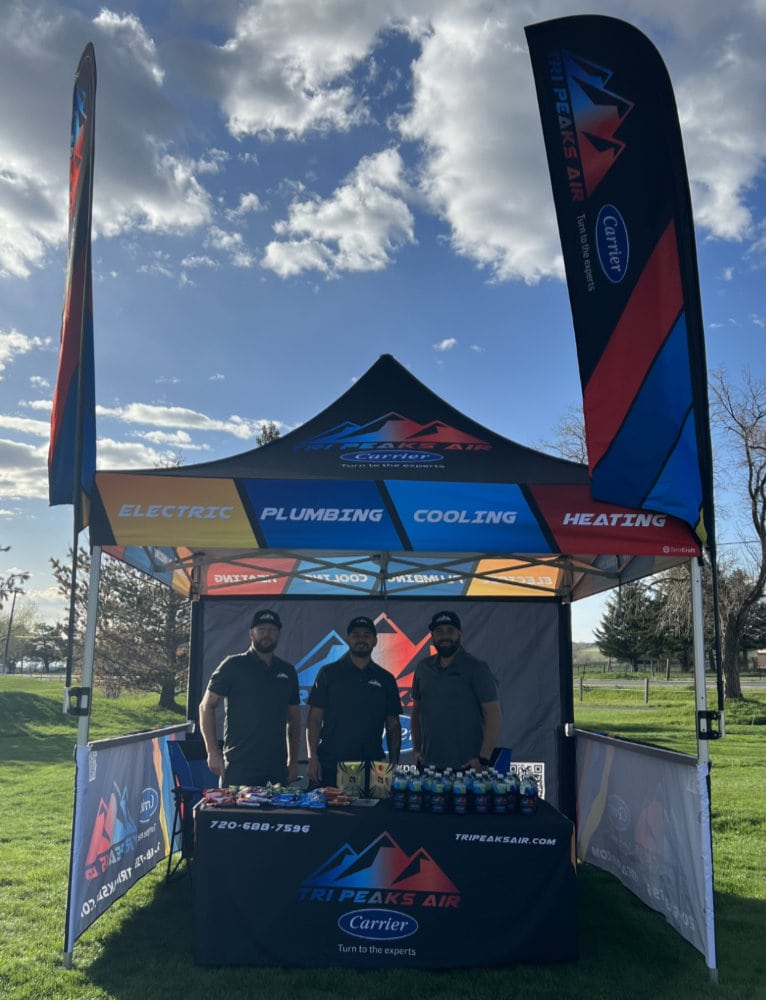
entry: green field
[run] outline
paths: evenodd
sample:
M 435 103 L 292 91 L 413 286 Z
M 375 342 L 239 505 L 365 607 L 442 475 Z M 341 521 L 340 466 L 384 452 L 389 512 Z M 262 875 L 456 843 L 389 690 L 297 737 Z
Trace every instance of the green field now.
M 712 985 L 702 956 L 611 877 L 585 864 L 579 867 L 580 959 L 561 965 L 519 965 L 504 969 L 476 969 L 460 972 L 216 969 L 195 967 L 191 955 L 191 883 L 186 876 L 166 886 L 162 864 L 88 930 L 76 944 L 73 969 L 61 968 L 71 821 L 75 721 L 61 716 L 61 682 L 32 678 L 0 677 L 0 785 L 3 795 L 0 877 L 0 996 L 20 1000 L 153 1000 L 158 997 L 200 1000 L 212 997 L 311 1000 L 333 997 L 390 999 L 403 994 L 444 998 L 558 998 L 580 1000 L 720 998 L 724 1000 L 766 1000 L 766 692 L 755 693 L 727 710 L 727 738 L 712 744 L 713 821 L 719 985 Z M 693 753 L 694 696 L 690 687 L 654 688 L 648 705 L 642 689 L 584 685 L 582 702 L 575 690 L 576 724 Z M 178 722 L 178 717 L 152 708 L 156 694 L 108 700 L 95 695 L 91 738 L 99 738 Z

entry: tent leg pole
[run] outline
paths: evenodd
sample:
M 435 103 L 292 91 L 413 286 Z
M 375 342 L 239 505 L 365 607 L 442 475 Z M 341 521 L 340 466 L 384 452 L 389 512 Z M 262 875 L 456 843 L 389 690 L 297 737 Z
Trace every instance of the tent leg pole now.
M 87 746 L 89 735 L 89 726 L 92 702 L 95 652 L 95 643 L 102 550 L 100 546 L 94 546 L 91 554 L 90 575 L 89 582 L 86 627 L 84 639 L 82 682 L 83 687 L 90 692 L 87 714 L 81 715 L 78 724 L 77 746 Z
M 701 560 L 695 559 L 690 561 L 691 583 L 694 673 L 695 683 L 695 696 L 698 722 L 696 727 L 698 768 L 700 772 L 700 780 L 704 783 L 708 808 L 702 819 L 701 846 L 705 867 L 709 870 L 705 880 L 706 912 L 706 960 L 711 984 L 718 985 L 718 973 L 716 956 L 713 875 L 712 836 L 710 791 L 710 740 L 703 735 L 707 732 L 706 715 L 707 707 L 705 670 L 704 621 Z

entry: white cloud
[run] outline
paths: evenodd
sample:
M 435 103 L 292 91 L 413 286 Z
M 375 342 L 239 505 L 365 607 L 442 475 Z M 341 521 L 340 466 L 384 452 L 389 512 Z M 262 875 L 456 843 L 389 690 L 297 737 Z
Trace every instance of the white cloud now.
M 317 3 L 313 0 L 293 0 L 289 3 L 243 5 L 232 36 L 218 51 L 217 74 L 220 89 L 219 98 L 231 132 L 234 136 L 257 135 L 272 137 L 281 132 L 291 137 L 300 137 L 311 131 L 344 131 L 367 120 L 368 112 L 363 99 L 356 93 L 348 74 L 368 53 L 391 5 L 361 4 L 356 0 Z
M 452 4 L 434 17 L 432 33 L 423 41 L 423 52 L 414 65 L 414 98 L 411 113 L 398 124 L 403 137 L 422 143 L 421 188 L 432 210 L 450 223 L 452 249 L 487 269 L 497 280 L 520 279 L 529 282 L 563 274 L 562 263 L 528 56 L 523 47 L 523 23 L 529 12 L 497 4 L 477 10 Z
M 458 342 L 456 338 L 452 337 L 450 338 L 446 338 L 439 342 L 433 345 L 434 349 L 440 352 L 444 352 L 452 350 Z
M 197 451 L 207 450 L 209 446 L 195 444 L 191 436 L 188 432 L 181 430 L 175 431 L 154 431 L 139 433 L 139 437 L 153 445 L 181 449 Z
M 0 426 L 6 430 L 17 432 L 47 439 L 50 437 L 50 422 L 31 419 L 0 414 Z
M 35 337 L 29 337 L 12 328 L 9 332 L 0 330 L 0 379 L 1 381 L 7 367 L 12 364 L 16 357 L 28 353 L 33 350 L 45 347 L 51 342 Z
M 327 199 L 316 198 L 292 201 L 287 219 L 277 223 L 274 228 L 278 238 L 267 245 L 262 265 L 283 277 L 311 268 L 329 274 L 345 271 L 379 270 L 390 264 L 394 251 L 404 244 L 414 242 L 414 219 L 406 201 L 409 189 L 404 177 L 403 163 L 398 150 L 390 149 L 362 159 L 342 185 Z
M 48 446 L 47 442 L 41 445 L 30 445 L 0 437 L 0 494 L 6 503 L 9 499 L 15 500 L 46 497 L 48 492 L 47 461 Z
M 96 180 L 93 205 L 93 234 L 114 236 L 135 229 L 151 232 L 184 233 L 207 222 L 211 213 L 210 199 L 197 177 L 213 160 L 211 155 L 200 162 L 174 148 L 183 137 L 183 116 L 163 94 L 165 73 L 155 44 L 135 14 L 121 16 L 105 9 L 90 23 L 78 11 L 51 3 L 31 10 L 26 1 L 10 0 L 3 7 L 3 31 L 0 35 L 0 86 L 14 97 L 0 104 L 0 130 L 3 140 L 0 156 L 0 276 L 25 277 L 48 262 L 53 247 L 58 257 L 66 238 L 68 201 L 68 128 L 75 61 L 87 37 L 94 41 L 99 69 L 97 107 Z M 28 75 L 30 60 L 34 65 L 34 85 L 18 85 Z
M 240 195 L 239 204 L 235 209 L 229 210 L 225 213 L 228 219 L 235 220 L 251 213 L 261 213 L 266 210 L 264 205 L 258 195 L 253 192 L 248 192 Z
M 254 439 L 260 428 L 262 420 L 250 420 L 234 415 L 225 420 L 215 419 L 197 411 L 182 407 L 140 403 L 133 403 L 123 406 L 110 408 L 98 405 L 96 409 L 97 417 L 130 425 L 147 425 L 156 428 L 171 428 L 177 430 L 191 430 L 229 434 L 241 440 Z M 99 438 L 99 454 L 101 449 L 101 438 Z
M 210 257 L 206 255 L 193 254 L 183 258 L 181 262 L 181 267 L 192 268 L 202 267 L 206 268 L 217 269 L 220 265 Z

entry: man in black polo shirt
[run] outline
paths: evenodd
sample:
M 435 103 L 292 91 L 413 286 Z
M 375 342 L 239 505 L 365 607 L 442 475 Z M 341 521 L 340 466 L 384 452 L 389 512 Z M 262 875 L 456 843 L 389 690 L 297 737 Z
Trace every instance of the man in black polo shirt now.
M 335 784 L 338 761 L 383 760 L 382 733 L 386 729 L 390 764 L 398 764 L 401 742 L 400 710 L 401 703 L 396 681 L 392 674 L 371 660 L 371 655 L 377 641 L 375 625 L 369 617 L 359 616 L 350 621 L 347 628 L 348 652 L 338 660 L 326 665 L 320 670 L 308 698 L 309 712 L 307 721 L 308 775 L 312 783 Z
M 472 656 L 461 646 L 462 630 L 459 616 L 450 610 L 434 614 L 429 627 L 436 654 L 420 661 L 416 666 L 413 680 L 411 726 L 413 747 L 417 763 L 441 768 L 482 768 L 488 765 L 499 734 L 500 713 L 496 681 L 486 663 Z
M 224 786 L 292 782 L 297 778 L 300 734 L 299 686 L 295 667 L 274 655 L 282 625 L 279 615 L 271 610 L 260 610 L 253 615 L 250 632 L 251 644 L 248 651 L 225 658 L 212 675 L 199 708 L 200 730 L 206 745 L 208 768 L 223 779 Z M 216 731 L 216 708 L 223 701 L 225 705 L 223 755 L 219 749 Z

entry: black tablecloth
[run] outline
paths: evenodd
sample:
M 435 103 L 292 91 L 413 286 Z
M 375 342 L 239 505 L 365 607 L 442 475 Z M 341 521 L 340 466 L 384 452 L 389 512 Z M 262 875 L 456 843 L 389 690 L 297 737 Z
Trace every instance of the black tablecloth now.
M 372 968 L 403 967 L 449 968 L 574 959 L 577 952 L 576 891 L 571 822 L 544 801 L 535 815 L 440 815 L 398 812 L 386 801 L 373 808 L 354 807 L 307 810 L 201 807 L 196 812 L 196 848 L 193 872 L 195 960 L 200 964 Z

